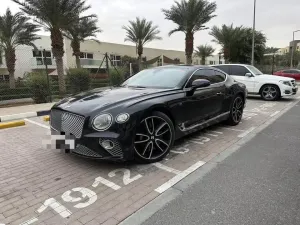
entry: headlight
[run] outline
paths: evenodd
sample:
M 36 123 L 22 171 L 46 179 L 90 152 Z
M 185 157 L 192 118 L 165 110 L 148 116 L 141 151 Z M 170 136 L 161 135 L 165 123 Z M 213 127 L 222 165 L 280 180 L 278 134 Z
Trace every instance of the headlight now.
M 126 123 L 124 122 L 128 121 L 129 117 L 130 117 L 128 113 L 123 113 L 119 114 L 116 118 L 116 122 L 119 123 Z
M 107 129 L 111 126 L 113 119 L 111 115 L 109 114 L 101 114 L 97 116 L 93 119 L 93 120 L 92 124 L 94 129 L 99 131 L 103 131 Z
M 283 84 L 289 86 L 291 86 L 291 83 L 288 81 L 279 81 Z

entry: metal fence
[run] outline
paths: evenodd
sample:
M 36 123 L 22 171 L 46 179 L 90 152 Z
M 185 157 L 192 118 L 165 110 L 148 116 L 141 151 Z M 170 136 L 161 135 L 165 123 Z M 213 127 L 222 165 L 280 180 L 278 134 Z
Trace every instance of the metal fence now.
M 65 59 L 63 60 L 65 87 L 66 91 L 61 95 L 58 76 L 56 60 L 53 57 L 51 51 L 41 50 L 37 51 L 29 50 L 27 48 L 16 50 L 16 58 L 15 62 L 6 62 L 5 59 L 4 53 L 2 53 L 0 63 L 0 107 L 6 106 L 12 104 L 52 102 L 72 94 L 97 88 L 107 87 L 112 84 L 109 74 L 116 77 L 116 73 L 125 78 L 129 76 L 129 69 L 129 65 L 124 65 L 123 68 L 128 68 L 121 71 L 116 67 L 107 54 L 103 54 L 103 59 L 99 60 L 80 58 L 81 67 L 80 71 L 84 71 L 84 74 L 78 75 L 78 71 L 73 71 L 76 67 L 73 59 L 73 65 L 67 65 L 71 63 Z

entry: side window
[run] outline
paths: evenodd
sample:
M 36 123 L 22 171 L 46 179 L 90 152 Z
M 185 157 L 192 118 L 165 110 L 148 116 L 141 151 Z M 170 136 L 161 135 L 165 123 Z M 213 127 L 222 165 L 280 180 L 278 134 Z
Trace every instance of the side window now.
M 205 73 L 206 70 L 199 69 L 199 70 L 195 72 L 188 82 L 189 83 L 185 86 L 188 88 L 191 87 L 192 84 L 194 80 L 199 79 L 208 79 L 208 77 Z
M 225 81 L 226 77 L 227 76 L 223 73 L 218 71 L 216 71 L 212 69 L 201 69 L 196 72 L 195 73 L 191 78 L 188 83 L 187 87 L 191 87 L 193 81 L 197 79 L 206 79 L 208 80 L 213 84 L 219 83 Z
M 292 73 L 291 70 L 286 70 L 282 72 L 284 73 L 288 73 L 288 74 Z
M 226 77 L 227 76 L 223 73 L 216 70 L 215 71 L 215 77 L 214 75 L 215 78 L 214 79 L 215 83 L 219 83 L 225 81 Z
M 291 73 L 295 74 L 300 73 L 296 70 L 291 70 L 290 69 Z
M 223 71 L 228 74 L 230 74 L 229 66 L 227 65 L 223 65 L 221 66 L 214 66 L 214 67 L 219 69 Z
M 231 71 L 230 75 L 239 76 L 245 76 L 246 73 L 250 73 L 250 71 L 246 68 L 243 66 L 233 65 L 235 66 L 229 66 L 231 67 Z

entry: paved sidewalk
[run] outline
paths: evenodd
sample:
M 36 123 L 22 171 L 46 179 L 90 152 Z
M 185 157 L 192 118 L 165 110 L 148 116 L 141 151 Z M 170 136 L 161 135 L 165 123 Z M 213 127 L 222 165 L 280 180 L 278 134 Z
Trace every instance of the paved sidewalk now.
M 0 108 L 0 116 L 10 115 L 15 114 L 31 112 L 42 111 L 46 110 L 50 110 L 50 108 L 55 104 L 54 102 L 52 103 L 35 104 L 29 105 L 19 106 L 3 108 Z
M 216 163 L 215 167 L 202 178 L 200 178 L 191 186 L 183 191 L 179 186 L 175 187 L 181 194 L 166 206 L 157 212 L 144 223 L 144 225 L 167 224 L 178 225 L 184 224 L 195 225 L 201 224 L 203 225 L 214 224 L 231 225 L 276 225 L 293 225 L 300 224 L 300 181 L 299 177 L 300 159 L 299 149 L 300 143 L 300 108 L 299 103 L 272 124 L 230 156 L 224 160 Z

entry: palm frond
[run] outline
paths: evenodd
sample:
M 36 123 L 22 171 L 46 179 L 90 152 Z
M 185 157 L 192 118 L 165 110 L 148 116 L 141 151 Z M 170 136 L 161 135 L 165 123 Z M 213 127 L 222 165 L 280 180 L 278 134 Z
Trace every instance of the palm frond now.
M 204 58 L 211 56 L 212 56 L 215 51 L 215 49 L 210 45 L 204 44 L 206 45 L 201 45 L 196 47 L 195 54 L 197 56 L 201 58 L 203 57 Z
M 152 21 L 148 21 L 144 18 L 140 19 L 142 18 L 137 17 L 134 21 L 129 21 L 129 26 L 125 26 L 121 27 L 126 31 L 126 36 L 125 41 L 129 41 L 134 43 L 138 45 L 143 45 L 154 40 L 159 40 L 163 39 L 159 36 L 158 36 L 160 32 L 158 28 L 158 26 L 154 26 Z
M 178 26 L 168 34 L 171 34 L 175 32 L 180 31 L 187 33 L 194 33 L 200 30 L 208 29 L 205 24 L 215 17 L 214 13 L 217 7 L 215 2 L 209 2 L 205 0 L 181 0 L 181 2 L 175 1 L 175 5 L 172 5 L 170 9 L 162 9 L 166 19 L 174 22 Z
M 7 9 L 5 14 L 1 16 L 0 17 L 0 44 L 1 42 L 3 48 L 9 48 L 14 49 L 18 46 L 21 45 L 25 45 L 34 46 L 33 42 L 38 39 L 40 38 L 36 36 L 36 32 L 39 30 L 37 25 L 33 24 L 29 22 L 30 19 L 20 12 L 13 15 L 9 9 Z
M 25 0 L 21 2 L 20 0 L 11 0 L 16 3 L 20 6 L 21 11 L 33 17 L 36 21 L 40 21 L 40 23 L 43 23 L 46 28 L 50 30 L 54 28 L 62 29 L 66 29 L 74 24 L 78 21 L 78 15 L 80 15 L 84 12 L 90 8 L 90 6 L 85 6 L 86 0 L 29 0 Z

